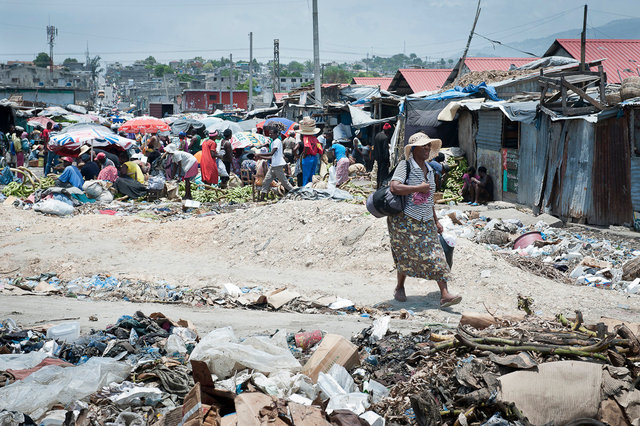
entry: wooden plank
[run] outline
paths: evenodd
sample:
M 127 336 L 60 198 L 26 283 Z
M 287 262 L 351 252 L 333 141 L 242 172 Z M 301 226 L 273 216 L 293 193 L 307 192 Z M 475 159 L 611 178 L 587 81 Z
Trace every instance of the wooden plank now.
M 600 102 L 606 105 L 607 101 L 606 102 L 605 88 L 604 73 L 602 64 L 598 66 L 598 71 L 600 75 L 599 83 L 600 95 Z
M 561 77 L 561 88 L 560 86 L 561 93 L 562 111 L 563 115 L 567 115 L 567 88 L 565 84 L 564 77 Z
M 594 99 L 590 96 L 588 95 L 582 90 L 565 80 L 563 80 L 564 85 L 585 100 L 590 103 L 597 108 L 601 110 L 604 110 L 605 108 L 602 104 Z

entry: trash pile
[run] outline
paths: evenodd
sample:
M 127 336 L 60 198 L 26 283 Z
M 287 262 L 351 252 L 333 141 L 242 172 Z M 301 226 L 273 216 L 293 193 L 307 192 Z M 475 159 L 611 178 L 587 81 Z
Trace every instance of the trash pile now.
M 435 326 L 407 336 L 389 332 L 380 339 L 373 339 L 375 326 L 352 339 L 360 348 L 361 358 L 367 355 L 357 376 L 370 377 L 389 389 L 389 395 L 369 408 L 385 418 L 388 424 L 403 425 L 472 425 L 518 425 L 567 424 L 579 418 L 596 419 L 607 424 L 637 424 L 640 420 L 640 355 L 640 324 L 623 325 L 621 321 L 603 318 L 601 323 L 591 326 L 583 324 L 581 314 L 571 321 L 560 314 L 557 319 L 547 320 L 530 315 L 508 319 L 496 318 L 489 314 L 464 313 L 457 329 L 453 331 Z M 522 298 L 524 308 L 530 311 L 530 299 Z M 582 424 L 602 424 L 584 420 Z
M 323 294 L 306 296 L 285 287 L 275 289 L 265 288 L 261 285 L 240 287 L 232 283 L 226 283 L 219 287 L 204 287 L 195 289 L 187 286 L 178 286 L 165 281 L 152 282 L 140 280 L 121 279 L 111 276 L 95 274 L 89 277 L 75 278 L 71 280 L 62 280 L 54 273 L 43 273 L 37 276 L 0 279 L 0 294 L 15 295 L 34 295 L 63 296 L 73 298 L 112 301 L 126 301 L 136 303 L 169 303 L 184 304 L 196 307 L 213 307 L 290 312 L 297 312 L 309 314 L 356 315 L 366 318 L 380 315 L 391 307 L 383 304 L 373 307 L 358 305 L 349 299 Z M 415 316 L 415 312 L 403 309 L 398 311 L 389 312 L 394 318 L 407 319 Z
M 78 323 L 50 324 L 21 329 L 11 318 L 0 322 L 0 421 L 4 424 L 38 424 L 175 425 L 179 424 L 236 425 L 259 425 L 267 422 L 284 425 L 339 424 L 385 425 L 384 420 L 369 408 L 372 403 L 378 403 L 389 393 L 385 386 L 371 380 L 355 382 L 347 370 L 357 368 L 361 362 L 357 347 L 342 336 L 314 331 L 289 334 L 281 330 L 270 336 L 255 336 L 239 339 L 230 327 L 217 328 L 201 338 L 191 322 L 184 320 L 174 321 L 159 313 L 148 315 L 137 312 L 132 316 L 124 315 L 113 325 L 81 335 Z
M 446 234 L 471 239 L 497 253 L 503 255 L 510 263 L 536 274 L 574 284 L 623 291 L 630 294 L 640 294 L 640 251 L 631 239 L 620 238 L 616 241 L 612 239 L 608 239 L 602 234 L 592 233 L 582 228 L 554 228 L 541 221 L 532 226 L 525 227 L 518 219 L 490 219 L 480 216 L 478 212 L 462 212 L 458 210 L 444 210 L 437 213 Z

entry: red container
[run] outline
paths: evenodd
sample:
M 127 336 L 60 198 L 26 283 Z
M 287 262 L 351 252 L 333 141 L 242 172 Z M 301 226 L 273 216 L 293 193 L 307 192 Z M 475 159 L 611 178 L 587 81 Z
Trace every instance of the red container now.
M 514 242 L 513 249 L 524 249 L 532 244 L 536 241 L 543 241 L 541 232 L 536 231 L 532 231 L 524 234 L 517 238 Z

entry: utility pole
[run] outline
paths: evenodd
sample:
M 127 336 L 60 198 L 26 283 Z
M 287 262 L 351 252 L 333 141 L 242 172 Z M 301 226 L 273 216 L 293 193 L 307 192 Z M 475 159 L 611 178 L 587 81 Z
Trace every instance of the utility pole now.
M 234 81 L 233 83 L 234 62 L 233 64 L 232 54 L 230 54 L 230 101 L 231 109 L 233 109 L 233 103 L 234 105 L 233 99 Z
M 279 50 L 279 39 L 274 39 L 274 48 L 273 71 L 273 79 L 274 77 L 273 89 L 274 93 L 276 92 L 280 92 L 280 73 Z
M 50 78 L 52 82 L 53 80 L 53 48 L 58 31 L 56 27 L 51 25 L 47 25 L 47 31 L 48 43 L 50 47 Z
M 583 73 L 586 69 L 586 57 L 585 59 L 586 53 L 586 36 L 587 14 L 587 6 L 585 3 L 584 7 L 584 11 L 583 26 L 581 36 L 581 42 L 580 61 L 580 65 L 579 70 Z
M 464 65 L 470 44 L 472 40 L 475 29 L 481 10 L 480 6 L 481 0 L 478 0 L 477 8 L 475 18 L 465 49 L 459 65 L 457 74 L 453 84 L 457 83 L 461 76 Z
M 320 105 L 322 105 L 321 92 L 321 81 L 320 68 L 319 47 L 318 22 L 318 7 L 317 0 L 313 0 L 313 10 L 312 14 L 313 20 L 313 39 L 314 61 L 314 91 L 316 102 Z
M 253 58 L 253 34 L 251 31 L 249 34 L 250 49 L 249 72 L 249 94 L 248 96 L 249 100 L 247 108 L 248 111 L 252 110 L 253 102 L 253 64 L 252 66 Z

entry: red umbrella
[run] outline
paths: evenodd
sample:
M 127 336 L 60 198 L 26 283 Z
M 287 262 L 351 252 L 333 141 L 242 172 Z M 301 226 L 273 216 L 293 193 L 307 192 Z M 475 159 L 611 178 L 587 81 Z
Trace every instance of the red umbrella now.
M 118 130 L 121 132 L 130 133 L 143 133 L 141 134 L 164 132 L 169 132 L 171 129 L 167 123 L 160 119 L 148 116 L 141 116 L 129 120 L 121 125 Z

